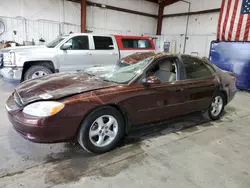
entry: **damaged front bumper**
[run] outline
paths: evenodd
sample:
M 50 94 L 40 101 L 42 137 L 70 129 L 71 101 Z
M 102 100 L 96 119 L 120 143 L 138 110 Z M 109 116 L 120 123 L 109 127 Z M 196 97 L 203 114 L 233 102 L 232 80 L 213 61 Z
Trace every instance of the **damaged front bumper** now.
M 23 68 L 19 67 L 3 67 L 0 69 L 0 73 L 5 79 L 16 80 L 21 80 L 22 74 L 22 72 Z

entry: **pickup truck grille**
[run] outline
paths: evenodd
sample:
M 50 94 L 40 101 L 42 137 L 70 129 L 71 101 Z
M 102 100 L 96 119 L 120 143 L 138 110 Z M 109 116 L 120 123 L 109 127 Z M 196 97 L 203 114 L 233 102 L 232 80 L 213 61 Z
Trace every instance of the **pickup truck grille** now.
M 22 103 L 20 98 L 18 94 L 15 92 L 14 95 L 14 100 L 16 104 L 20 107 L 22 106 Z

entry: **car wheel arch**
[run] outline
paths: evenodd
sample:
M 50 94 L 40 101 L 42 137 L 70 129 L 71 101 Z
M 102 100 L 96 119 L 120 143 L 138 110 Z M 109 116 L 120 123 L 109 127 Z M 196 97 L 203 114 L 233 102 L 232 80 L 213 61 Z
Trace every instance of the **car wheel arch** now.
M 21 77 L 21 81 L 25 80 L 24 79 L 25 72 L 32 66 L 35 65 L 39 65 L 44 66 L 48 68 L 54 73 L 56 72 L 54 65 L 52 61 L 26 61 L 23 66 L 22 76 Z
M 227 89 L 223 87 L 222 83 L 221 83 L 217 91 L 222 93 L 223 94 L 225 98 L 224 97 L 225 101 L 224 100 L 225 104 L 226 106 L 228 102 L 228 94 L 226 90 L 224 89 Z M 216 93 L 216 92 L 215 91 L 215 93 Z
M 224 95 L 225 99 L 224 97 L 225 101 L 224 100 L 225 104 L 225 106 L 228 102 L 228 95 L 226 91 L 222 90 L 220 92 Z
M 77 137 L 77 133 L 78 135 L 79 129 L 80 129 L 83 122 L 91 113 L 98 109 L 107 107 L 111 107 L 115 109 L 120 113 L 123 118 L 125 125 L 125 131 L 126 135 L 128 133 L 130 129 L 130 125 L 127 115 L 126 111 L 121 107 L 117 104 L 106 104 L 104 105 L 99 105 L 93 108 L 86 113 L 79 124 L 76 132 L 74 138 L 75 140 Z

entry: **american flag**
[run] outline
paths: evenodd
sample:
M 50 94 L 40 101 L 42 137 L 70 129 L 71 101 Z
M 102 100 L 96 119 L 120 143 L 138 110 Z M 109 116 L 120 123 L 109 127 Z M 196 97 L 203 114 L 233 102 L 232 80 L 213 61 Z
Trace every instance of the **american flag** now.
M 249 41 L 250 39 L 250 0 L 222 0 L 222 2 L 220 14 L 219 18 L 217 34 L 217 38 L 218 40 L 227 41 Z

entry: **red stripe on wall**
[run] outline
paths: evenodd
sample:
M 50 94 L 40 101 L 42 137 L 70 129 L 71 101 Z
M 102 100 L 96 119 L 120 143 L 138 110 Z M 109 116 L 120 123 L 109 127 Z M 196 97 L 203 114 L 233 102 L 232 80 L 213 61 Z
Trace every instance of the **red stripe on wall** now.
M 229 17 L 229 13 L 231 6 L 232 0 L 228 0 L 227 8 L 225 18 L 223 25 L 222 38 L 222 40 L 225 40 L 225 34 L 226 28 L 228 21 Z
M 231 41 L 232 39 L 233 28 L 235 23 L 236 15 L 238 7 L 239 1 L 240 0 L 235 0 L 235 2 L 232 16 L 231 20 L 230 27 L 228 35 L 228 40 Z
M 222 0 L 221 8 L 220 13 L 218 24 L 217 33 L 217 39 L 220 40 L 220 31 L 221 27 L 222 17 L 224 11 L 225 5 L 225 0 Z

